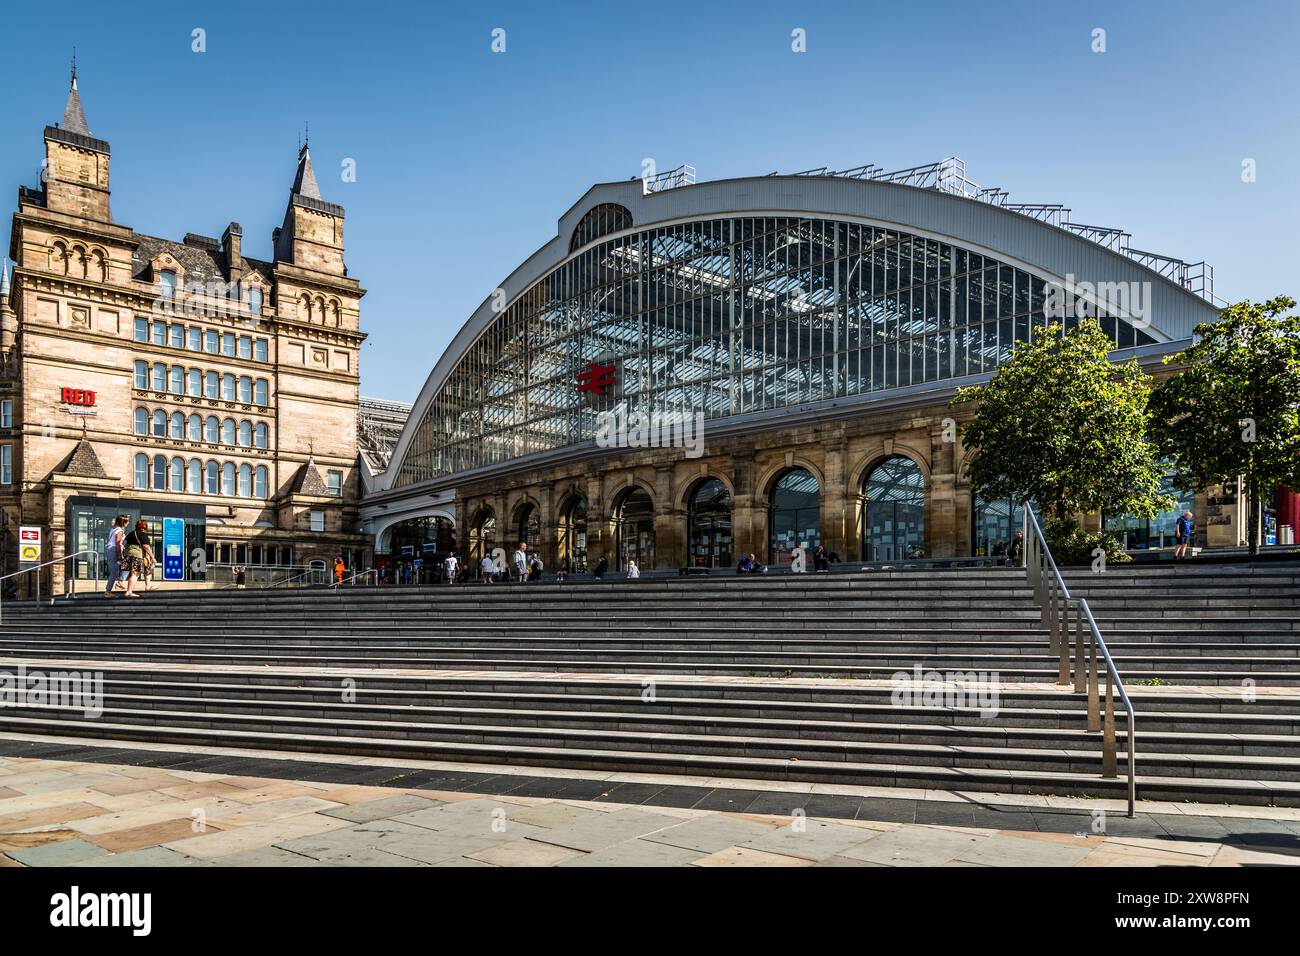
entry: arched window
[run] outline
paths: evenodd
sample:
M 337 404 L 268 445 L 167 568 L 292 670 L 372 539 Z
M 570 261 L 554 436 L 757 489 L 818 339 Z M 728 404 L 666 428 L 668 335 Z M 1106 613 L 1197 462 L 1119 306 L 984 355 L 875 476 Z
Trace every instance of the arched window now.
M 246 420 L 242 420 L 239 424 L 238 429 L 238 445 L 248 447 L 252 445 L 252 423 Z
M 225 418 L 222 423 L 221 438 L 222 443 L 229 445 L 235 444 L 236 432 L 236 424 L 234 420 L 230 418 Z
M 185 386 L 185 370 L 179 366 L 171 366 L 169 373 L 169 391 L 173 394 L 184 394 Z
M 187 394 L 192 397 L 201 397 L 202 391 L 202 372 L 196 368 L 190 368 L 187 374 Z
M 193 494 L 200 494 L 202 491 L 202 463 L 197 459 L 191 459 L 188 465 L 187 476 L 188 491 Z
M 493 551 L 498 545 L 497 541 L 496 528 L 497 521 L 494 512 L 487 507 L 479 511 L 471 524 L 469 541 L 470 551 L 470 560 L 477 566 L 484 556 L 491 557 Z
M 688 501 L 688 533 L 689 563 L 694 566 L 711 567 L 730 567 L 734 559 L 732 545 L 732 507 L 731 496 L 725 484 L 719 478 L 708 478 L 697 484 Z
M 260 378 L 256 380 L 254 390 L 254 403 L 264 407 L 268 405 L 268 380 Z
M 134 434 L 143 436 L 149 434 L 149 413 L 147 409 L 142 407 L 137 407 L 134 411 Z
M 654 567 L 655 553 L 654 508 L 649 494 L 643 488 L 635 487 L 626 492 L 619 501 L 614 511 L 615 523 L 615 555 L 618 569 L 626 569 L 630 560 L 635 560 L 639 569 L 646 570 Z
M 167 368 L 165 364 L 161 363 L 155 363 L 152 367 L 152 380 L 151 384 L 154 391 L 163 392 L 167 390 Z
M 172 440 L 179 441 L 184 440 L 185 420 L 184 414 L 178 411 L 171 414 L 169 422 L 169 436 Z
M 517 541 L 526 543 L 530 551 L 536 549 L 540 542 L 540 514 L 537 508 L 530 504 L 524 504 L 516 513 L 516 535 Z
M 973 556 L 1002 556 L 1006 554 L 1017 532 L 1022 530 L 1024 512 L 1022 506 L 1010 499 L 987 500 L 976 495 L 972 504 L 972 527 L 971 552 Z
M 211 399 L 217 399 L 219 396 L 219 381 L 218 374 L 214 371 L 208 371 L 204 377 L 204 397 Z
M 160 491 L 165 491 L 167 486 L 167 459 L 162 455 L 156 455 L 153 459 L 153 474 L 152 489 Z
M 172 457 L 169 469 L 169 487 L 172 492 L 183 492 L 185 479 L 184 462 L 180 457 Z
M 238 492 L 241 497 L 251 497 L 252 493 L 252 468 L 247 464 L 242 464 L 239 466 L 238 479 Z
M 197 414 L 192 414 L 188 417 L 187 426 L 187 438 L 191 441 L 201 441 L 203 436 L 202 433 L 202 418 Z
M 268 429 L 266 423 L 258 423 L 255 428 L 255 447 L 264 449 L 268 447 Z
M 242 403 L 250 403 L 252 400 L 252 381 L 250 377 L 246 376 L 240 376 L 238 380 L 238 400 Z
M 260 315 L 263 307 L 263 294 L 260 288 L 253 287 L 248 290 L 248 307 L 250 312 L 254 315 Z
M 141 453 L 134 456 L 134 487 L 137 489 L 147 489 L 149 481 L 149 460 L 147 455 Z
M 204 440 L 210 443 L 216 443 L 219 439 L 219 424 L 218 419 L 214 416 L 209 416 L 205 419 L 204 426 Z
M 561 513 L 558 531 L 557 550 L 559 559 L 569 558 L 569 571 L 576 573 L 587 570 L 587 506 L 586 499 L 580 496 L 575 496 L 566 504 Z
M 152 415 L 152 433 L 153 437 L 166 438 L 167 421 L 165 412 L 159 409 L 154 411 Z
M 633 227 L 632 216 L 628 209 L 618 204 L 606 203 L 595 206 L 582 217 L 571 236 L 570 253 L 601 237 Z
M 867 561 L 890 561 L 924 557 L 925 537 L 924 531 L 925 501 L 924 478 L 918 465 L 908 457 L 894 456 L 882 461 L 871 470 L 863 485 L 862 523 L 862 558 Z
M 227 462 L 222 465 L 222 485 L 221 494 L 228 496 L 234 496 L 236 493 L 236 469 L 234 463 Z
M 161 270 L 159 274 L 158 281 L 160 296 L 167 299 L 174 298 L 177 286 L 177 276 L 175 272 L 170 270 Z
M 261 499 L 268 499 L 268 470 L 266 466 L 258 466 L 254 471 L 254 488 L 253 493 L 254 497 Z
M 209 460 L 205 466 L 205 477 L 206 493 L 210 495 L 215 495 L 219 493 L 219 471 L 218 464 L 214 461 Z
M 820 486 L 815 476 L 806 469 L 796 467 L 785 472 L 774 485 L 769 506 L 769 560 L 773 565 L 790 562 L 796 547 L 803 546 L 809 560 L 814 550 L 821 544 L 820 521 Z
M 234 375 L 230 373 L 222 374 L 221 385 L 221 399 L 228 401 L 236 401 L 236 380 Z

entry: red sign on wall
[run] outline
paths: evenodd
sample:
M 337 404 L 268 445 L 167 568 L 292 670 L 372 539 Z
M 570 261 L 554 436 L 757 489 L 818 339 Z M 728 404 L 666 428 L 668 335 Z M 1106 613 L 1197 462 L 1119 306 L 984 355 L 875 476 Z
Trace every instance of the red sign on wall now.
M 96 402 L 96 393 L 92 390 L 63 387 L 61 390 L 61 401 L 66 404 L 90 407 L 94 406 Z
M 606 389 L 614 386 L 616 379 L 616 368 L 615 364 L 605 365 L 592 361 L 577 373 L 577 393 L 589 392 L 602 396 L 606 394 Z

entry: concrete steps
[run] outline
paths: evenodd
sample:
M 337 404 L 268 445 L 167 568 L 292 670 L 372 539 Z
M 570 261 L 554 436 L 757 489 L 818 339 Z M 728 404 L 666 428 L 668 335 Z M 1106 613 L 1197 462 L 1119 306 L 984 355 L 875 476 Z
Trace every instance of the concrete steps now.
M 153 593 L 134 602 L 87 597 L 49 607 L 6 602 L 0 636 L 0 668 L 67 669 L 89 661 L 104 677 L 103 714 L 91 718 L 76 707 L 21 706 L 0 708 L 0 730 L 128 741 L 155 741 L 577 768 L 977 790 L 1123 796 L 1126 781 L 1100 778 L 1100 735 L 1086 731 L 1086 700 L 1054 685 L 1058 669 L 1022 570 L 995 568 L 554 584 L 314 591 Z M 1103 575 L 1069 572 L 1071 590 L 1088 597 L 1137 707 L 1139 797 L 1300 806 L 1300 571 L 1272 565 L 1110 569 Z M 912 683 L 917 668 L 955 683 Z M 1125 721 L 1120 715 L 1120 766 L 1124 767 Z

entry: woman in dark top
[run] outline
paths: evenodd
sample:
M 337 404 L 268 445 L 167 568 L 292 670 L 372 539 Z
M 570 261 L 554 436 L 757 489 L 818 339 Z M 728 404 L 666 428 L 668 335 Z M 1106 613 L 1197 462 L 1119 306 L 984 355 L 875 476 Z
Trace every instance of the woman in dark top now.
M 123 538 L 123 547 L 125 551 L 125 561 L 123 568 L 127 573 L 127 588 L 124 597 L 139 597 L 134 591 L 135 581 L 146 577 L 153 564 L 154 558 L 148 531 L 148 524 L 143 518 L 136 522 L 135 529 Z

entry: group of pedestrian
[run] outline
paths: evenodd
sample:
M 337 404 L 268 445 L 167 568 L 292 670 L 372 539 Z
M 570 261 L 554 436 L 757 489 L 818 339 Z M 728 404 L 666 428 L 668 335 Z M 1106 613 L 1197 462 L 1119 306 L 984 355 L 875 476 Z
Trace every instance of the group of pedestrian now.
M 124 597 L 140 597 L 136 590 L 136 582 L 143 582 L 142 587 L 147 590 L 155 559 L 149 532 L 148 522 L 142 518 L 136 521 L 131 531 L 126 530 L 131 521 L 127 514 L 119 514 L 115 518 L 106 543 L 104 554 L 108 567 L 108 576 L 104 597 L 114 597 L 120 585 L 124 587 Z

